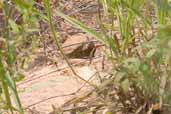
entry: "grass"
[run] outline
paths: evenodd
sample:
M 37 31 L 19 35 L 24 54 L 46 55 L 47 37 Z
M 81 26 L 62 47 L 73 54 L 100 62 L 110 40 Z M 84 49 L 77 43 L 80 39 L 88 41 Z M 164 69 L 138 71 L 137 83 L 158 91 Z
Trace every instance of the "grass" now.
M 103 8 L 103 14 L 98 14 L 102 16 L 102 17 L 98 17 L 99 26 L 101 30 L 101 33 L 96 33 L 93 29 L 88 27 L 79 21 L 62 13 L 58 11 L 56 14 L 63 18 L 75 27 L 80 29 L 98 40 L 112 50 L 112 53 L 108 52 L 107 56 L 111 59 L 109 59 L 113 64 L 113 78 L 120 78 L 118 82 L 119 86 L 117 84 L 113 84 L 119 88 L 121 94 L 117 95 L 120 96 L 120 102 L 125 106 L 125 113 L 130 111 L 126 110 L 127 107 L 125 101 L 133 102 L 128 98 L 123 95 L 129 96 L 129 89 L 133 90 L 135 95 L 140 102 L 137 101 L 138 104 L 130 106 L 133 108 L 132 113 L 135 113 L 144 103 L 148 108 L 148 113 L 152 113 L 151 106 L 155 104 L 159 104 L 159 110 L 166 105 L 164 104 L 170 104 L 170 101 L 168 100 L 170 97 L 169 93 L 170 89 L 168 86 L 170 82 L 170 61 L 170 55 L 168 51 L 169 47 L 167 46 L 170 41 L 170 27 L 169 22 L 170 18 L 169 13 L 170 12 L 168 2 L 167 0 L 162 1 L 158 0 L 154 1 L 142 0 L 128 0 L 130 1 L 122 0 L 99 0 L 99 1 Z M 152 33 L 151 35 L 149 31 L 153 31 L 154 27 L 152 20 L 157 20 L 157 34 Z M 115 31 L 119 32 L 119 36 L 115 34 Z M 152 12 L 154 12 L 154 16 L 150 16 Z M 148 11 L 151 7 L 152 9 Z M 114 34 L 109 34 L 113 32 Z M 126 99 L 123 101 L 121 99 L 122 99 Z M 104 16 L 103 20 L 101 19 Z M 116 83 L 115 81 L 112 83 Z
M 83 23 L 71 17 L 66 15 L 57 9 L 55 13 L 70 24 L 86 33 L 105 45 L 105 53 L 108 60 L 113 65 L 112 76 L 108 79 L 112 85 L 112 87 L 116 87 L 118 92 L 118 98 L 111 102 L 117 102 L 122 105 L 122 111 L 125 113 L 151 113 L 155 114 L 156 110 L 160 112 L 164 109 L 170 107 L 171 103 L 170 99 L 171 93 L 170 83 L 171 77 L 171 61 L 170 63 L 171 57 L 170 51 L 171 45 L 171 25 L 170 21 L 171 11 L 168 0 L 102 0 L 98 0 L 99 6 L 103 10 L 97 14 L 97 21 L 100 31 L 101 32 L 96 32 L 94 29 L 87 26 Z M 47 22 L 52 33 L 52 37 L 57 47 L 68 64 L 77 77 L 80 78 L 74 71 L 60 46 L 58 34 L 57 34 L 53 25 L 52 14 L 50 7 L 50 0 L 43 0 L 45 14 L 43 14 L 33 7 L 34 1 L 30 1 L 14 0 L 14 5 L 17 11 L 22 14 L 22 24 L 17 24 L 12 17 L 11 7 L 9 3 L 0 1 L 0 7 L 3 11 L 5 19 L 3 28 L 5 32 L 2 33 L 2 37 L 0 43 L 4 45 L 0 47 L 0 80 L 1 82 L 0 87 L 2 90 L 0 99 L 0 108 L 10 112 L 13 114 L 16 110 L 21 114 L 25 114 L 18 96 L 16 85 L 16 79 L 21 80 L 24 76 L 16 68 L 16 63 L 20 57 L 17 54 L 17 49 L 21 49 L 23 52 L 22 46 L 28 42 L 27 38 L 31 38 L 31 44 L 37 42 L 30 34 L 31 33 L 37 32 L 37 24 L 39 19 L 43 19 Z M 24 58 L 23 61 L 19 61 L 19 64 L 24 64 L 25 60 Z M 13 98 L 15 105 L 11 104 Z M 155 110 L 153 106 L 157 106 L 159 107 Z M 110 87 L 107 94 L 108 96 L 110 93 Z M 109 102 L 107 107 L 111 107 Z M 113 114 L 112 110 L 108 112 Z M 157 25 L 153 23 L 157 21 Z M 103 89 L 99 87 L 94 88 Z M 134 97 L 134 100 L 130 99 Z
M 15 46 L 13 42 L 11 42 L 11 34 L 9 26 L 9 18 L 7 17 L 10 17 L 10 9 L 8 4 L 5 0 L 3 6 L 4 11 L 4 15 L 6 19 L 4 21 L 4 28 L 5 32 L 3 38 L 4 36 L 4 42 L 2 42 L 4 46 L 1 50 L 0 53 L 0 72 L 1 76 L 0 77 L 2 93 L 1 98 L 3 104 L 1 108 L 1 109 L 6 108 L 4 109 L 9 109 L 12 114 L 16 111 L 17 111 L 21 114 L 24 114 L 24 111 L 21 105 L 17 91 L 16 84 L 14 78 L 16 72 L 15 71 L 15 66 L 16 56 L 15 58 L 16 53 L 14 49 L 15 49 Z M 12 98 L 13 98 L 13 99 L 15 102 L 16 107 L 12 105 Z M 2 95 L 4 95 L 5 99 L 3 99 Z M 11 95 L 12 97 L 11 99 Z
M 21 81 L 25 76 L 22 73 L 20 67 L 19 69 L 17 63 L 22 64 L 20 60 L 24 59 L 24 57 L 21 57 L 18 53 L 17 49 L 22 51 L 24 53 L 23 45 L 25 45 L 28 40 L 27 38 L 33 39 L 32 35 L 30 35 L 30 33 L 36 31 L 33 29 L 29 29 L 34 26 L 35 26 L 36 22 L 36 14 L 32 8 L 33 2 L 33 1 L 28 3 L 24 1 L 20 0 L 17 0 L 13 1 L 14 6 L 10 1 L 0 1 L 0 9 L 2 10 L 2 14 L 1 23 L 3 23 L 1 27 L 2 28 L 0 39 L 1 39 L 0 54 L 0 91 L 1 89 L 0 96 L 0 113 L 9 113 L 13 114 L 17 112 L 21 114 L 24 114 L 24 110 L 20 101 L 17 90 L 16 83 L 17 81 Z M 23 18 L 17 22 L 15 21 L 14 16 L 17 12 L 23 14 Z M 32 17 L 30 13 L 30 12 L 32 12 Z

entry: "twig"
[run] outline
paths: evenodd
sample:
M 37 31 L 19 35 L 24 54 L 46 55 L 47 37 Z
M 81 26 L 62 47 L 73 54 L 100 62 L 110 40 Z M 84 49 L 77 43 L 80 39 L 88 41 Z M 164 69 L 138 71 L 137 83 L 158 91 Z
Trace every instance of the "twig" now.
M 91 107 L 102 107 L 107 105 L 103 104 L 95 104 L 97 105 L 92 105 L 84 106 L 80 106 L 67 109 L 63 109 L 62 112 L 65 112 L 74 110 L 78 110 L 85 109 Z
M 27 106 L 25 109 L 29 109 L 28 108 L 36 105 L 46 101 L 52 99 L 59 97 L 61 97 L 70 96 L 75 94 L 75 92 L 72 92 L 74 93 L 60 95 L 50 97 L 39 101 Z
M 54 98 L 61 97 L 69 96 L 74 95 L 80 91 L 81 91 L 81 89 L 88 83 L 84 83 L 81 87 L 74 92 L 67 94 L 59 95 L 50 97 L 46 99 L 44 99 L 35 103 L 34 103 L 30 105 L 25 108 L 26 109 L 33 106 L 46 101 Z M 93 74 L 88 80 L 89 82 L 97 73 L 97 72 Z
M 81 80 L 85 82 L 94 87 L 95 87 L 95 85 L 89 82 L 77 74 L 70 63 L 67 57 L 64 53 L 64 52 L 61 47 L 59 41 L 59 39 L 56 33 L 55 29 L 53 25 L 51 16 L 50 5 L 49 0 L 46 1 L 48 2 L 44 2 L 44 6 L 47 14 L 47 16 L 49 20 L 48 19 L 49 25 L 49 26 L 51 30 L 53 37 L 54 40 L 58 49 L 59 49 L 61 56 L 63 56 L 64 59 L 68 65 L 75 76 Z
M 54 73 L 58 71 L 60 71 L 69 67 L 67 65 L 66 67 L 58 68 L 47 73 L 39 75 L 37 77 L 27 80 L 26 80 L 22 82 L 17 84 L 17 86 L 20 86 L 21 85 L 29 82 L 40 78 L 48 75 Z M 83 63 L 87 61 L 87 60 L 77 63 L 73 64 L 70 65 L 75 66 L 81 63 Z M 32 78 L 34 76 L 33 74 Z M 98 56 L 97 58 L 99 58 Z M 100 55 L 100 57 L 101 57 L 101 56 Z

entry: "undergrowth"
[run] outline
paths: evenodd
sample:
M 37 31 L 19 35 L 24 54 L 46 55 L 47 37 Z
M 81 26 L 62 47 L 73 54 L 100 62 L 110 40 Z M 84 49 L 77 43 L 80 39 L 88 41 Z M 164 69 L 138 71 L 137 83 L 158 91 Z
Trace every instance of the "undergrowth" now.
M 98 100 L 96 101 L 96 105 L 90 106 L 81 110 L 75 111 L 81 114 L 85 114 L 89 112 L 98 113 L 98 111 L 106 109 L 106 114 L 112 114 L 121 111 L 122 113 L 145 114 L 171 113 L 168 110 L 171 105 L 170 97 L 171 91 L 171 77 L 170 79 L 171 71 L 171 56 L 170 52 L 171 46 L 171 25 L 170 21 L 171 11 L 171 7 L 168 0 L 98 0 L 99 8 L 100 9 L 97 15 L 97 21 L 100 31 L 96 32 L 93 28 L 90 28 L 81 22 L 61 12 L 59 8 L 56 8 L 56 14 L 75 27 L 80 29 L 100 42 L 105 45 L 104 52 L 109 62 L 112 63 L 112 76 L 104 81 L 100 86 L 94 87 L 94 91 L 98 96 Z M 41 12 L 35 6 L 35 1 L 31 0 L 30 1 L 16 0 L 11 1 L 9 0 L 0 0 L 0 8 L 3 14 L 3 18 L 1 20 L 3 23 L 1 27 L 2 28 L 0 39 L 0 82 L 1 80 L 0 89 L 0 111 L 4 111 L 12 113 L 17 112 L 23 114 L 24 112 L 18 96 L 16 85 L 16 81 L 21 81 L 24 77 L 20 70 L 22 69 L 26 61 L 28 61 L 30 52 L 33 52 L 36 47 L 39 40 L 38 35 L 38 20 L 43 20 L 48 23 L 52 33 L 53 39 L 61 53 L 61 54 L 65 59 L 72 70 L 74 72 L 68 60 L 63 53 L 60 47 L 59 38 L 55 31 L 51 16 L 51 12 L 49 0 L 43 0 L 45 11 Z M 28 45 L 31 45 L 31 49 L 27 50 Z M 16 21 L 15 14 L 19 14 Z M 12 102 L 12 98 L 15 102 L 15 106 Z M 85 99 L 83 99 L 78 101 L 80 103 Z M 92 112 L 92 107 L 94 108 Z
M 113 85 L 109 87 L 107 93 L 101 92 L 109 97 L 110 92 L 110 88 L 116 88 L 118 98 L 110 98 L 109 102 L 113 102 L 106 106 L 108 109 L 108 113 L 114 113 L 118 112 L 114 109 L 118 109 L 121 107 L 122 113 L 148 113 L 148 114 L 152 113 L 157 114 L 170 107 L 170 89 L 171 91 L 170 84 L 170 51 L 169 53 L 170 47 L 170 8 L 169 1 L 165 0 L 156 0 L 151 1 L 145 0 L 98 0 L 100 8 L 101 6 L 104 12 L 99 12 L 97 18 L 97 22 L 101 31 L 98 33 L 91 28 L 88 27 L 79 21 L 62 13 L 57 10 L 57 15 L 58 15 L 77 28 L 78 28 L 95 38 L 105 45 L 107 48 L 104 52 L 109 61 L 113 64 L 113 77 L 107 80 L 114 80 L 109 83 Z M 115 105 L 113 106 L 116 102 L 122 106 Z M 104 99 L 104 101 L 108 99 Z

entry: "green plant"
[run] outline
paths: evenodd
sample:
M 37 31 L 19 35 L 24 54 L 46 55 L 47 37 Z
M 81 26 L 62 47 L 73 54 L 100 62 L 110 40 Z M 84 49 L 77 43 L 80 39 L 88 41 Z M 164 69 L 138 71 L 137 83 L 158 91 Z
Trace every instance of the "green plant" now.
M 33 6 L 34 1 L 27 2 L 25 1 L 19 0 L 9 1 L 5 0 L 1 0 L 0 3 L 0 11 L 1 9 L 3 15 L 2 16 L 1 20 L 2 26 L 1 24 L 2 31 L 0 31 L 0 83 L 1 81 L 0 88 L 0 112 L 5 111 L 8 113 L 9 110 L 12 114 L 16 112 L 17 112 L 21 114 L 24 114 L 24 110 L 20 101 L 17 90 L 16 83 L 17 81 L 21 81 L 25 76 L 23 75 L 21 71 L 21 67 L 19 67 L 18 63 L 21 63 L 20 58 L 21 60 L 24 58 L 23 53 L 25 53 L 23 47 L 27 45 L 27 43 L 33 43 L 28 41 L 34 40 L 33 35 L 32 34 L 36 32 L 38 30 L 36 25 L 37 19 L 37 15 L 38 15 L 36 11 L 32 6 Z M 16 17 L 17 14 L 17 19 Z
M 119 89 L 119 98 L 126 112 L 130 111 L 130 108 L 125 101 L 129 101 L 132 105 L 131 108 L 131 112 L 135 113 L 148 110 L 149 114 L 153 109 L 151 110 L 153 104 L 159 104 L 160 108 L 158 110 L 167 103 L 171 103 L 168 99 L 170 98 L 170 72 L 170 33 L 170 25 L 168 25 L 170 18 L 170 10 L 168 7 L 168 0 L 163 1 L 159 0 L 150 1 L 146 0 L 98 0 L 99 4 L 101 4 L 103 8 L 103 13 L 98 15 L 97 21 L 101 30 L 98 34 L 94 29 L 88 27 L 79 21 L 62 13 L 57 10 L 57 15 L 63 18 L 77 28 L 78 28 L 95 38 L 106 46 L 108 48 L 105 52 L 110 61 L 113 63 L 113 70 L 114 86 L 117 86 Z M 157 34 L 154 30 L 153 20 L 156 20 L 158 23 L 157 30 Z M 131 98 L 125 96 L 130 96 L 130 91 L 134 91 L 135 100 L 131 100 Z M 147 108 L 144 107 L 143 109 L 139 110 L 144 104 Z M 154 16 L 150 16 L 153 11 Z

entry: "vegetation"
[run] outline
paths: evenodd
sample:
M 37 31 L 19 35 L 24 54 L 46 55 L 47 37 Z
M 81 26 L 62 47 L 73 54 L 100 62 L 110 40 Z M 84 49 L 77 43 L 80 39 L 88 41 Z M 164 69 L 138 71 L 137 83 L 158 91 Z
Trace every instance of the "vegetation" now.
M 128 1 L 124 0 L 102 0 L 98 3 L 103 5 L 103 14 L 99 14 L 98 20 L 99 24 L 101 30 L 100 33 L 95 32 L 93 29 L 89 28 L 82 23 L 59 12 L 57 14 L 76 27 L 81 29 L 90 35 L 91 35 L 104 44 L 110 49 L 110 51 L 106 50 L 104 52 L 108 58 L 113 64 L 113 76 L 110 80 L 114 79 L 113 83 L 114 87 L 118 86 L 119 95 L 119 99 L 124 107 L 125 112 L 129 112 L 131 108 L 131 111 L 139 113 L 137 109 L 141 109 L 142 104 L 149 107 L 154 108 L 151 106 L 158 106 L 159 112 L 162 107 L 170 104 L 170 86 L 170 56 L 169 52 L 170 46 L 169 47 L 170 37 L 169 33 L 170 31 L 170 7 L 167 0 L 163 1 L 153 1 L 153 2 L 145 0 L 132 0 Z M 134 94 L 135 100 L 131 100 L 131 90 Z M 101 19 L 101 15 L 105 16 L 104 20 Z M 130 101 L 127 105 L 125 101 Z M 156 20 L 157 25 L 153 24 Z M 130 103 L 132 107 L 128 106 L 128 105 Z M 147 113 L 151 113 L 152 109 Z
M 96 39 L 100 42 L 105 45 L 104 52 L 109 62 L 112 63 L 112 76 L 104 81 L 101 85 L 97 87 L 93 85 L 95 87 L 95 91 L 103 98 L 102 102 L 108 110 L 107 114 L 111 114 L 115 113 L 114 108 L 120 110 L 124 113 L 145 114 L 152 114 L 164 113 L 167 109 L 167 113 L 169 113 L 168 109 L 170 108 L 171 102 L 170 98 L 171 96 L 171 55 L 170 51 L 171 47 L 171 7 L 168 0 L 98 0 L 99 8 L 97 19 L 97 23 L 99 27 L 100 31 L 98 32 L 82 23 L 82 22 L 61 12 L 59 7 L 53 13 L 54 13 L 75 27 L 85 32 Z M 22 114 L 25 114 L 19 99 L 16 86 L 16 81 L 21 81 L 24 76 L 21 71 L 24 65 L 28 60 L 31 51 L 33 54 L 39 40 L 38 29 L 38 24 L 39 20 L 43 20 L 48 23 L 52 34 L 52 37 L 57 47 L 68 64 L 74 73 L 80 78 L 74 71 L 67 58 L 60 47 L 59 35 L 55 30 L 52 19 L 52 13 L 49 0 L 43 0 L 44 11 L 45 13 L 40 12 L 36 7 L 32 7 L 35 5 L 35 1 L 31 0 L 29 2 L 21 0 L 6 1 L 0 0 L 0 7 L 3 12 L 3 18 L 0 20 L 3 24 L 0 39 L 0 79 L 1 83 L 0 86 L 1 90 L 0 103 L 0 110 L 9 110 L 11 114 L 16 111 Z M 17 23 L 13 16 L 16 14 L 22 14 L 21 21 Z M 111 95 L 113 90 L 117 91 L 117 98 Z M 28 45 L 32 47 L 28 50 L 24 50 Z M 15 106 L 12 102 L 12 98 L 15 102 Z M 23 57 L 20 52 L 25 53 Z M 79 114 L 86 112 L 91 109 L 89 109 Z M 98 107 L 99 110 L 104 107 Z
M 34 40 L 35 35 L 33 34 L 36 28 L 36 11 L 34 14 L 34 10 L 32 8 L 34 2 L 26 2 L 18 0 L 12 1 L 1 0 L 0 3 L 0 7 L 3 15 L 1 16 L 0 20 L 2 30 L 0 34 L 0 82 L 1 80 L 0 88 L 1 90 L 0 95 L 0 113 L 4 113 L 2 112 L 3 110 L 1 109 L 9 110 L 12 114 L 16 111 L 20 113 L 20 114 L 24 114 L 24 111 L 21 105 L 22 105 L 19 98 L 16 86 L 16 81 L 21 81 L 24 77 L 21 70 L 23 63 L 28 55 L 24 56 L 21 54 L 27 54 L 30 50 L 26 50 L 27 46 L 27 45 L 31 44 L 32 40 Z M 14 101 L 16 105 L 13 105 L 12 101 Z M 36 40 L 32 42 L 36 43 Z M 22 16 L 22 18 L 20 14 L 24 15 Z M 20 51 L 22 52 L 24 53 L 20 53 Z M 21 68 L 17 68 L 20 66 Z M 17 19 L 17 21 L 14 20 Z

